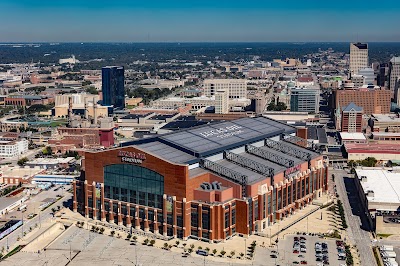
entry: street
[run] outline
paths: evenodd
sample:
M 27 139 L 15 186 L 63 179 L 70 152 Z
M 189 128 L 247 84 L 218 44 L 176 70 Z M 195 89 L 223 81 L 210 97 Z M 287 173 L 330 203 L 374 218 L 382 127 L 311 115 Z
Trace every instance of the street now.
M 371 241 L 370 230 L 371 230 L 356 190 L 353 178 L 349 177 L 346 171 L 342 170 L 331 170 L 330 173 L 335 175 L 335 182 L 340 201 L 342 201 L 348 225 L 347 231 L 350 239 L 350 243 L 356 244 L 360 257 L 361 265 L 366 266 L 372 265 L 375 266 L 376 262 L 371 247 Z
M 43 191 L 26 202 L 27 209 L 24 213 L 15 209 L 6 215 L 2 216 L 2 220 L 7 220 L 14 219 L 23 220 L 24 222 L 22 226 L 18 228 L 6 237 L 0 240 L 0 247 L 10 248 L 18 241 L 17 239 L 22 237 L 24 232 L 29 232 L 29 228 L 35 228 L 36 224 L 39 227 L 46 221 L 53 218 L 51 211 L 52 207 L 53 208 L 57 209 L 58 206 L 63 207 L 63 203 L 68 200 L 72 198 L 72 194 L 61 190 L 56 191 L 54 191 L 54 187 L 48 191 Z M 40 207 L 41 203 L 48 199 L 52 198 L 56 198 L 56 193 L 65 196 L 44 211 L 40 211 Z M 36 213 L 37 215 L 31 219 L 27 219 L 27 216 L 32 213 Z M 10 218 L 15 216 L 17 218 Z

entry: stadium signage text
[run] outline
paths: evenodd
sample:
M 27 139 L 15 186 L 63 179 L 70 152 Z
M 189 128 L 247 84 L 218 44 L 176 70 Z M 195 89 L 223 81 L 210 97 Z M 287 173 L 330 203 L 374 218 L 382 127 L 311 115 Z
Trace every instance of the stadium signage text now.
M 296 173 L 297 174 L 301 169 L 301 165 L 299 165 L 286 169 L 285 174 L 286 176 L 291 175 Z
M 199 133 L 202 136 L 206 138 L 213 137 L 221 138 L 221 139 L 229 137 L 243 133 L 243 130 L 241 130 L 243 127 L 237 125 L 233 125 L 231 126 L 223 127 Z
M 124 151 L 119 151 L 118 153 L 118 157 L 121 157 L 121 162 L 132 163 L 141 164 L 146 159 L 146 155 L 143 153 L 139 153 Z

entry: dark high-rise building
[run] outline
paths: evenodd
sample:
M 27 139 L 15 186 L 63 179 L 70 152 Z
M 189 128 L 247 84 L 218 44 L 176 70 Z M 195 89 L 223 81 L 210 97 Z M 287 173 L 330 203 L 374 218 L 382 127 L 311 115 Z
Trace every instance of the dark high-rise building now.
M 125 108 L 125 101 L 124 78 L 124 68 L 119 66 L 108 66 L 102 68 L 102 87 L 103 101 L 103 105 L 112 105 L 116 108 Z

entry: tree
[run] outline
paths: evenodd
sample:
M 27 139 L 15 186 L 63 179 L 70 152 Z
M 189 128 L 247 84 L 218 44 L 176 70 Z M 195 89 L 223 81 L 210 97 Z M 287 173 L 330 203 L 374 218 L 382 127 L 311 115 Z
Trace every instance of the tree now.
M 156 241 L 153 239 L 150 241 L 150 246 L 154 246 L 154 245 Z
M 137 236 L 133 236 L 132 238 L 135 243 L 137 240 Z
M 220 250 L 220 253 L 223 257 L 226 253 L 226 251 L 222 250 L 221 252 Z
M 287 106 L 282 102 L 278 102 L 274 109 L 276 111 L 282 111 L 287 109 Z
M 351 161 L 347 161 L 349 162 L 347 163 L 350 168 L 354 168 L 356 166 L 356 162 L 353 160 L 349 160 Z
M 148 245 L 149 241 L 150 240 L 146 238 L 143 243 L 146 245 Z
M 92 230 L 94 232 L 96 229 L 95 225 L 94 227 L 93 225 L 91 228 L 91 232 Z
M 21 158 L 20 160 L 18 160 L 17 164 L 20 166 L 24 166 L 28 160 L 28 158 L 26 157 Z
M 42 150 L 43 155 L 52 155 L 52 150 L 50 146 L 48 146 Z
M 240 252 L 242 253 L 239 254 L 241 258 L 243 258 L 244 254 L 245 253 Z
M 112 237 L 113 236 L 115 235 L 115 231 L 111 231 L 110 233 Z
M 234 257 L 235 253 L 235 251 L 231 251 L 230 253 L 231 257 Z
M 175 243 L 177 247 L 179 246 L 180 242 L 178 241 L 175 242 Z
M 209 249 L 211 248 L 207 247 L 204 249 L 208 252 L 211 250 Z
M 217 252 L 216 248 L 215 250 L 214 248 L 212 252 L 213 254 L 214 256 Z
M 271 111 L 275 110 L 276 104 L 275 103 L 275 99 L 273 98 L 272 97 L 271 101 L 267 107 L 268 112 L 269 111 Z
M 92 82 L 88 80 L 82 82 L 82 86 L 87 86 L 91 84 L 92 84 Z
M 32 105 L 25 111 L 29 114 L 35 113 L 48 111 L 49 109 L 46 105 L 40 104 L 35 104 L 33 105 Z
M 202 246 L 198 246 L 198 250 L 201 250 L 202 248 Z
M 190 247 L 192 249 L 194 249 L 195 246 L 193 245 L 195 244 L 191 244 Z
M 132 237 L 131 234 L 128 234 L 126 238 L 128 240 Z
M 100 234 L 103 234 L 105 230 L 102 226 L 100 229 Z
M 86 90 L 86 92 L 90 94 L 97 95 L 98 93 L 97 89 L 96 88 L 91 86 L 90 88 L 89 86 Z
M 164 249 L 167 249 L 168 247 L 168 243 L 164 243 Z

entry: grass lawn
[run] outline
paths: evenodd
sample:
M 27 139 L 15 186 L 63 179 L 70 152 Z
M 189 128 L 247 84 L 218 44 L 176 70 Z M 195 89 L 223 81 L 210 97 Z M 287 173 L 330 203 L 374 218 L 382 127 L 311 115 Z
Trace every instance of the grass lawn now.
M 58 126 L 67 124 L 67 121 L 65 120 L 55 120 L 57 121 L 52 121 L 50 124 L 51 127 L 58 127 Z

